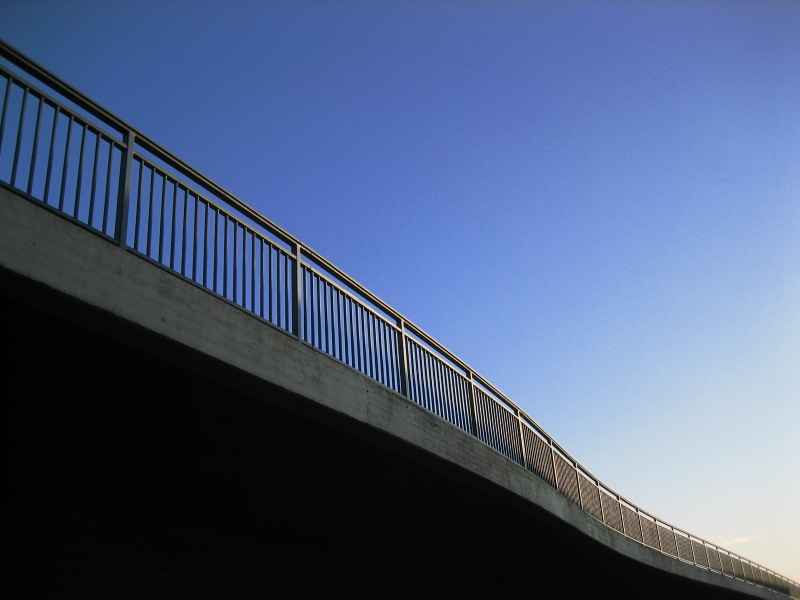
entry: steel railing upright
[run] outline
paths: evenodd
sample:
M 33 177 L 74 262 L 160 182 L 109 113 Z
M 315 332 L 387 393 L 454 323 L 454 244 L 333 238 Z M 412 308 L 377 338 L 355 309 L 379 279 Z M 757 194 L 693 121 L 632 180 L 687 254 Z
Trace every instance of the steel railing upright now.
M 656 518 L 611 490 L 560 447 L 540 425 L 450 351 L 323 257 L 133 127 L 1 40 L 0 55 L 8 64 L 0 67 L 0 185 L 209 291 L 310 346 L 368 376 L 474 436 L 548 483 L 567 499 L 610 528 L 665 555 L 799 599 L 800 587 L 793 581 Z

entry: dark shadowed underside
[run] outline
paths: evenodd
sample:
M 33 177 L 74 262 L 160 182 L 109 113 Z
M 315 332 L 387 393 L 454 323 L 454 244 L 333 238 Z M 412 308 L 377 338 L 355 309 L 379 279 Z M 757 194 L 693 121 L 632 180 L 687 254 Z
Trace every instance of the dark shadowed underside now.
M 739 594 L 679 578 L 618 555 L 527 502 L 433 456 L 149 333 L 121 322 L 3 270 L 0 286 L 5 329 L 7 390 L 3 413 L 5 473 L 3 536 L 13 553 L 10 582 L 14 597 L 105 598 L 163 598 L 303 596 L 436 597 L 547 593 L 548 597 L 594 597 L 647 598 L 738 598 Z

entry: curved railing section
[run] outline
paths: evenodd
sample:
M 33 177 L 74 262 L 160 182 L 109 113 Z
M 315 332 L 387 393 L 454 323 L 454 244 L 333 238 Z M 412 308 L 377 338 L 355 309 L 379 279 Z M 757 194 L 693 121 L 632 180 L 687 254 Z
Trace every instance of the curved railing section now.
M 546 482 L 593 517 L 622 534 L 671 557 L 799 599 L 798 583 L 655 517 L 608 488 L 552 439 L 545 430 L 480 375 L 415 325 L 304 244 L 135 129 L 5 43 L 0 43 L 0 184 L 186 280 L 203 287 L 301 341 L 383 384 L 474 436 Z

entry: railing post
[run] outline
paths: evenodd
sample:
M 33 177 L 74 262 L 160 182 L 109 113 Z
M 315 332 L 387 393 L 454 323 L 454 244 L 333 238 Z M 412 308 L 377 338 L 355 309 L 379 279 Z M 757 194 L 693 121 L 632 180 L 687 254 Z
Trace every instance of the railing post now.
M 127 232 L 131 182 L 134 148 L 136 139 L 134 133 L 128 130 L 124 132 L 123 139 L 125 146 L 125 150 L 122 158 L 121 165 L 116 219 L 115 226 L 115 237 L 120 247 L 125 248 L 127 245 Z
M 523 433 L 523 427 L 522 420 L 519 409 L 515 407 L 515 413 L 517 418 L 518 424 L 518 431 L 520 439 L 520 446 L 522 462 L 522 466 L 527 469 L 527 464 L 525 443 L 525 439 Z
M 661 541 L 660 532 L 657 519 L 653 516 L 653 521 L 655 525 L 656 531 L 656 536 L 659 546 L 659 552 L 664 553 L 663 545 Z
M 601 519 L 603 523 L 607 525 L 605 517 L 605 513 L 602 501 L 603 493 L 598 479 L 594 478 L 594 483 L 597 488 L 598 494 L 598 500 L 600 507 Z
M 646 545 L 646 543 L 644 539 L 645 535 L 644 533 L 644 529 L 642 525 L 642 520 L 640 510 L 638 506 L 635 506 L 636 510 L 637 520 L 639 525 L 639 529 L 642 539 L 642 543 Z
M 294 274 L 294 284 L 295 292 L 292 298 L 292 332 L 298 341 L 302 341 L 301 334 L 301 313 L 303 306 L 303 292 L 302 253 L 302 246 L 297 242 L 292 249 L 295 253 Z
M 677 558 L 681 559 L 681 554 L 680 550 L 678 537 L 677 532 L 674 526 L 670 525 L 675 544 Z
M 614 495 L 616 499 L 618 505 L 620 520 L 622 528 L 622 533 L 628 537 L 632 537 L 626 533 L 626 527 L 625 523 L 624 514 L 622 511 L 623 506 L 622 505 L 622 499 L 615 491 Z
M 551 453 L 551 460 L 553 471 L 553 483 L 555 488 L 558 492 L 563 494 L 559 488 L 559 482 L 557 466 L 556 467 L 555 452 L 556 452 L 552 438 L 548 437 L 548 441 Z
M 467 374 L 469 379 L 469 390 L 471 406 L 472 406 L 473 420 L 472 424 L 473 428 L 473 435 L 480 440 L 479 431 L 478 414 L 474 380 L 473 374 L 470 370 Z
M 397 351 L 400 380 L 400 393 L 407 398 L 411 398 L 410 385 L 410 379 L 409 375 L 405 323 L 404 319 L 398 318 L 397 323 L 399 329 L 399 333 L 397 341 Z
M 580 484 L 582 475 L 581 476 L 577 461 L 573 461 L 576 475 L 576 484 L 578 493 L 579 501 L 579 506 L 585 511 L 584 505 L 581 486 Z

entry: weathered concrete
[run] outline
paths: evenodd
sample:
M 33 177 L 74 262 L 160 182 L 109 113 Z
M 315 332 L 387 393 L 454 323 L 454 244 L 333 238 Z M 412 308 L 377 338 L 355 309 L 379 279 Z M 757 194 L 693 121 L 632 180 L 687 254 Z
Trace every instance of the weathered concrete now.
M 403 444 L 481 479 L 486 485 L 498 487 L 506 495 L 549 514 L 612 551 L 643 564 L 692 581 L 762 598 L 781 597 L 773 592 L 673 559 L 619 534 L 592 518 L 535 476 L 466 433 L 360 373 L 255 318 L 239 308 L 198 287 L 0 187 L 0 267 L 53 290 L 145 333 L 188 349 L 208 359 L 228 365 L 256 380 L 263 380 L 315 405 L 296 408 L 314 412 L 316 420 L 324 420 L 326 414 L 335 415 L 339 427 L 349 422 L 366 426 L 374 437 L 386 436 L 388 444 Z M 241 383 L 229 382 L 232 386 L 249 386 L 244 376 Z M 106 327 L 99 320 L 96 328 Z

